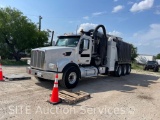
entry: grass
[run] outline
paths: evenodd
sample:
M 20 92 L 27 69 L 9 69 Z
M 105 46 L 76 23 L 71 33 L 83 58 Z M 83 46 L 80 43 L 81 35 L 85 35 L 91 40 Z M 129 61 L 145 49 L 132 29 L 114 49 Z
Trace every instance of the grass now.
M 1 60 L 1 64 L 4 65 L 16 66 L 20 66 L 27 65 L 27 60 L 21 60 L 19 61 L 6 59 L 5 60 Z
M 141 70 L 143 70 L 144 66 L 136 63 L 134 63 L 136 62 L 132 63 L 132 69 Z M 159 72 L 157 73 L 160 73 L 160 66 L 159 68 Z M 148 71 L 152 71 L 154 70 L 150 70 Z
M 140 65 L 134 62 L 133 64 L 132 62 L 132 69 L 138 69 L 143 70 L 144 66 L 142 65 Z

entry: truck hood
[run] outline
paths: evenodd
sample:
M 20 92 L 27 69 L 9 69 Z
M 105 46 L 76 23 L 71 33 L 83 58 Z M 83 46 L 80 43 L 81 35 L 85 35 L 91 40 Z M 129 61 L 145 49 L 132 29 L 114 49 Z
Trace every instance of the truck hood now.
M 70 61 L 74 61 L 75 59 L 76 48 L 70 47 L 62 47 L 56 46 L 52 46 L 50 47 L 46 47 L 38 48 L 31 50 L 37 55 L 31 56 L 36 58 L 32 59 L 33 61 L 34 59 L 36 63 L 39 62 L 37 63 L 42 63 L 37 61 L 41 61 L 41 60 L 43 61 L 42 59 L 44 59 L 44 63 L 44 67 L 42 69 L 44 70 L 55 71 L 49 68 L 49 66 L 50 63 L 56 64 L 59 63 L 64 63 Z M 42 52 L 41 51 L 45 54 L 43 55 L 39 54 Z
M 34 50 L 46 51 L 55 50 L 61 50 L 59 49 L 64 50 L 66 50 L 64 49 L 68 50 L 72 50 L 76 49 L 72 47 L 58 46 L 52 46 L 48 47 L 44 47 L 33 49 Z

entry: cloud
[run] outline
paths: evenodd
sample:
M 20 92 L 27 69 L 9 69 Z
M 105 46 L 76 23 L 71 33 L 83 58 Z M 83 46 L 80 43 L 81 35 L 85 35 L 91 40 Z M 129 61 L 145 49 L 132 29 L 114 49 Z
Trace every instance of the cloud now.
M 160 39 L 160 33 L 159 35 L 160 28 L 160 24 L 152 24 L 151 23 L 150 28 L 147 32 L 144 32 L 146 33 L 140 32 L 133 35 L 141 38 L 140 39 L 147 41 L 158 39 Z
M 117 36 L 121 36 L 122 34 L 122 33 L 114 30 L 114 31 L 108 33 L 111 35 Z
M 136 12 L 146 10 L 152 8 L 153 4 L 154 4 L 154 0 L 144 0 L 138 3 L 134 3 L 130 10 L 132 12 Z
M 160 52 L 160 33 L 159 35 L 160 28 L 160 24 L 151 24 L 149 27 L 149 29 L 145 31 L 141 31 L 136 33 L 134 33 L 133 38 L 136 40 L 134 41 L 137 46 L 139 46 L 140 49 L 145 48 L 143 51 L 150 54 L 158 54 L 156 53 Z
M 160 10 L 156 10 L 155 13 L 155 14 L 160 15 Z
M 156 12 L 155 10 L 154 14 L 160 15 L 160 6 L 156 6 Z
M 119 0 L 114 0 L 114 2 L 117 2 Z
M 69 23 L 73 23 L 75 21 L 69 21 Z
M 81 33 L 79 32 L 83 29 L 85 31 L 87 31 L 91 29 L 93 29 L 99 24 L 88 23 L 84 23 L 80 25 L 77 31 L 77 33 Z
M 84 16 L 83 19 L 88 20 L 89 20 L 89 16 Z
M 118 12 L 124 8 L 125 7 L 121 5 L 117 5 L 119 6 L 114 7 L 112 11 L 113 13 L 117 13 Z
M 97 16 L 102 15 L 107 13 L 105 12 L 96 12 L 91 14 L 93 15 L 91 16 Z
M 132 5 L 130 4 L 134 4 L 134 2 L 130 1 L 129 0 L 127 4 Z

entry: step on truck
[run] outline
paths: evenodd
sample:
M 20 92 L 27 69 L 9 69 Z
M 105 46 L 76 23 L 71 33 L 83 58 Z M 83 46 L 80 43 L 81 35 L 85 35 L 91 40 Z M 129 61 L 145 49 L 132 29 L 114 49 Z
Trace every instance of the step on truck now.
M 84 77 L 89 77 L 98 76 L 99 74 L 103 74 L 107 75 L 110 74 L 114 74 L 114 76 L 121 77 L 119 76 L 130 74 L 131 70 L 131 45 L 123 41 L 122 38 L 106 34 L 106 30 L 103 25 L 99 25 L 94 29 L 87 31 L 81 30 L 81 35 L 66 35 L 58 36 L 58 40 L 54 46 L 38 48 L 31 50 L 31 59 L 27 63 L 31 65 L 27 69 L 27 73 L 34 75 L 38 80 L 54 80 L 56 73 L 58 73 L 58 79 L 60 85 L 66 88 L 72 88 L 76 87 L 80 79 Z

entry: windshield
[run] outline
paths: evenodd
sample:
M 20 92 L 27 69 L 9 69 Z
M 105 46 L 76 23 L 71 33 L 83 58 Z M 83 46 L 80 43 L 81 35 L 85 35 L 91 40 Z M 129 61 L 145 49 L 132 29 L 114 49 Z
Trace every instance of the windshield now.
M 148 63 L 146 64 L 152 65 L 156 64 L 156 61 L 148 61 Z
M 59 37 L 59 39 L 57 41 L 56 46 L 61 46 L 72 47 L 76 47 L 79 41 L 80 37 L 78 36 L 79 37 L 75 36 L 65 36 L 63 37 Z

